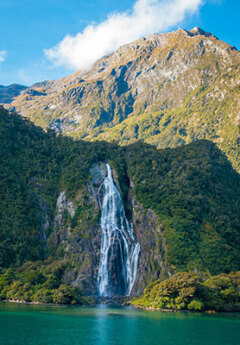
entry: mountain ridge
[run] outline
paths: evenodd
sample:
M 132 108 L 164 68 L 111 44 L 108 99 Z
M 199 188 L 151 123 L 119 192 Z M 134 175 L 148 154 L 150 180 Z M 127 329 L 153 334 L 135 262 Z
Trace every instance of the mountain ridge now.
M 59 132 L 72 137 L 91 141 L 98 140 L 114 141 L 123 145 L 142 140 L 159 148 L 174 147 L 192 142 L 201 139 L 207 139 L 216 143 L 221 150 L 227 154 L 235 169 L 240 170 L 239 142 L 240 108 L 239 94 L 240 86 L 239 74 L 240 60 L 240 54 L 237 49 L 218 39 L 214 35 L 198 28 L 189 31 L 182 29 L 168 33 L 154 34 L 122 46 L 114 52 L 100 59 L 88 71 L 80 71 L 56 81 L 50 81 L 36 84 L 19 95 L 8 107 L 29 118 L 36 124 L 46 128 L 51 128 Z
M 11 103 L 15 97 L 17 97 L 21 92 L 27 88 L 27 86 L 19 84 L 11 84 L 7 86 L 1 85 L 0 86 L 0 103 Z

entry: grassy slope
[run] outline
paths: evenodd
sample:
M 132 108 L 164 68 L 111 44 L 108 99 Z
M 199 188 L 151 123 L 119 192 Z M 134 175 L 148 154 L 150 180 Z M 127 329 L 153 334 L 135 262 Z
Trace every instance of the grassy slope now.
M 175 147 L 203 139 L 208 139 L 215 143 L 227 156 L 236 170 L 240 172 L 240 157 L 239 126 L 237 118 L 237 114 L 240 112 L 239 97 L 240 88 L 238 82 L 239 68 L 237 65 L 230 70 L 226 69 L 219 75 L 214 76 L 210 86 L 208 79 L 199 87 L 189 93 L 179 105 L 161 110 L 161 104 L 154 104 L 155 110 L 144 112 L 137 114 L 134 113 L 123 122 L 111 128 L 104 127 L 97 130 L 84 139 L 114 141 L 124 145 L 132 143 L 138 140 L 142 140 L 159 148 Z M 208 70 L 208 63 L 203 60 L 201 65 L 202 71 Z M 177 80 L 169 92 L 174 93 L 174 88 L 178 89 Z

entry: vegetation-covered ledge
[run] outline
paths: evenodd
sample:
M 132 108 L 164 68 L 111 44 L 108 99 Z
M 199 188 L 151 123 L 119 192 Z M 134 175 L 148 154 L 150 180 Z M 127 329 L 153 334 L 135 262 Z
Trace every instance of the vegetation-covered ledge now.
M 132 301 L 133 307 L 156 310 L 177 310 L 204 311 L 211 311 L 240 312 L 240 271 L 227 274 L 222 274 L 214 276 L 210 276 L 207 280 L 195 273 L 178 272 L 170 278 L 162 282 L 160 281 L 155 281 L 146 288 L 143 296 Z
M 54 261 L 51 259 L 45 260 L 47 261 L 27 262 L 21 268 L 16 268 L 3 269 L 0 273 L 0 301 L 10 301 L 30 303 L 57 304 L 86 305 L 94 303 L 94 298 L 83 296 L 81 289 L 62 282 L 64 273 L 67 268 L 71 267 L 69 260 L 64 260 Z

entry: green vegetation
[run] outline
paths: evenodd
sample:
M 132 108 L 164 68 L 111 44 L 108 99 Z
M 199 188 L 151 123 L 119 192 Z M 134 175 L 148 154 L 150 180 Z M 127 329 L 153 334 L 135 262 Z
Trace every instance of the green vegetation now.
M 143 297 L 134 300 L 132 304 L 137 307 L 145 308 L 183 310 L 198 311 L 210 310 L 231 312 L 229 311 L 240 311 L 240 272 L 226 274 L 222 274 L 208 278 L 207 280 L 203 280 L 198 274 L 182 272 L 177 273 L 172 277 L 162 282 L 158 281 L 153 283 L 145 289 Z
M 56 134 L 50 130 L 46 132 L 18 116 L 0 108 L 0 263 L 1 299 L 22 299 L 32 301 L 50 301 L 56 303 L 81 303 L 76 296 L 85 294 L 85 289 L 92 289 L 89 294 L 94 294 L 94 281 L 89 282 L 96 273 L 97 261 L 96 233 L 99 226 L 99 210 L 88 188 L 88 183 L 91 178 L 90 169 L 93 163 L 101 161 L 110 163 L 114 171 L 114 175 L 120 187 L 128 217 L 132 216 L 132 197 L 134 196 L 147 212 L 149 208 L 157 215 L 159 223 L 159 252 L 155 255 L 160 255 L 165 265 L 171 272 L 198 271 L 206 277 L 224 272 L 238 271 L 240 267 L 240 176 L 232 167 L 224 154 L 211 142 L 203 140 L 179 148 L 159 150 L 148 144 L 140 142 L 124 147 L 104 142 L 92 142 L 76 141 Z M 62 190 L 75 207 L 75 213 L 72 217 L 65 209 L 60 225 L 55 222 L 57 200 Z M 55 281 L 54 271 L 59 262 L 62 266 L 61 278 Z M 189 300 L 189 308 L 196 309 L 201 307 L 199 299 Z M 87 277 L 78 290 L 70 284 L 79 284 L 78 276 Z M 161 268 L 152 265 L 151 269 L 160 272 Z M 143 251 L 146 243 L 141 243 Z
M 9 300 L 31 302 L 51 303 L 62 304 L 88 304 L 93 303 L 94 300 L 88 297 L 83 297 L 80 289 L 64 283 L 63 280 L 64 272 L 72 267 L 67 260 L 58 261 L 58 262 L 48 259 L 47 261 L 27 262 L 20 268 L 16 269 L 11 268 L 2 270 L 0 277 L 0 300 Z
M 90 175 L 89 170 L 93 162 L 105 159 L 106 144 L 102 143 L 90 144 L 83 142 L 74 142 L 68 138 L 58 136 L 52 131 L 45 132 L 29 122 L 14 114 L 10 114 L 1 108 L 0 113 L 0 225 L 1 229 L 0 236 L 0 267 L 18 266 L 27 261 L 43 259 L 49 254 L 47 248 L 46 241 L 53 229 L 52 220 L 55 214 L 57 199 L 61 190 L 65 190 L 70 197 L 74 198 L 80 189 L 87 184 Z M 45 232 L 44 225 L 48 220 L 49 226 Z
M 183 270 L 192 270 L 196 268 L 202 271 L 209 271 L 213 274 L 238 270 L 240 266 L 240 227 L 239 222 L 240 196 L 240 175 L 234 171 L 226 158 L 215 145 L 207 141 L 200 141 L 181 148 L 163 150 L 159 151 L 149 145 L 138 143 L 131 146 L 127 149 L 126 156 L 129 177 L 133 181 L 135 197 L 146 209 L 150 208 L 158 215 L 166 245 L 166 261 L 175 268 Z

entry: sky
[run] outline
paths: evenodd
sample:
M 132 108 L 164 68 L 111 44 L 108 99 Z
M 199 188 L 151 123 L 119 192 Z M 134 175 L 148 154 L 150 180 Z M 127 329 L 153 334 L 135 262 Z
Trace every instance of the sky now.
M 1 27 L 0 44 L 0 85 L 7 85 L 15 83 L 30 85 L 36 82 L 64 77 L 78 70 L 87 68 L 102 56 L 116 49 L 121 45 L 156 32 L 166 32 L 175 30 L 181 27 L 188 30 L 198 26 L 207 31 L 212 33 L 220 39 L 240 49 L 239 15 L 240 11 L 240 0 L 105 0 L 0 0 L 0 23 Z

